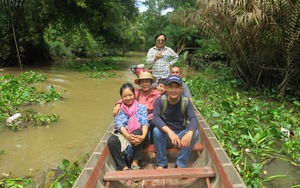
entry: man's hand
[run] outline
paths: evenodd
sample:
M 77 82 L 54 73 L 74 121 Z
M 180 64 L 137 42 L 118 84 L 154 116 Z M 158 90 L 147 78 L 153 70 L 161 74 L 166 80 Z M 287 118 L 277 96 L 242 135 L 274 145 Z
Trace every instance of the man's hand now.
M 178 147 L 179 149 L 181 146 L 181 144 L 179 136 L 172 131 L 170 131 L 172 130 L 168 131 L 168 135 L 173 145 Z
M 157 55 L 156 53 L 154 60 L 155 58 L 155 62 L 156 61 L 161 58 L 162 58 L 163 55 L 162 52 L 157 52 Z
M 191 131 L 189 131 L 182 137 L 181 142 L 181 147 L 189 147 L 193 136 L 193 132 Z

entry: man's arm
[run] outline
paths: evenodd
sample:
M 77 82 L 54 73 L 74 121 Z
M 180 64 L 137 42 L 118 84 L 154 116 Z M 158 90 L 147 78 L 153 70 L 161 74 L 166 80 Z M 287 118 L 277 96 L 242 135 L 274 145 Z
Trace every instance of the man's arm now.
M 161 96 L 159 96 L 155 99 L 154 103 L 153 118 L 153 123 L 157 128 L 161 129 L 165 124 L 166 123 L 162 120 L 161 116 L 162 112 L 162 108 L 163 104 L 162 101 Z
M 174 64 L 178 61 L 179 57 L 177 53 L 173 50 L 170 48 L 169 49 L 171 53 L 171 55 L 174 59 L 169 63 L 169 65 L 173 65 Z

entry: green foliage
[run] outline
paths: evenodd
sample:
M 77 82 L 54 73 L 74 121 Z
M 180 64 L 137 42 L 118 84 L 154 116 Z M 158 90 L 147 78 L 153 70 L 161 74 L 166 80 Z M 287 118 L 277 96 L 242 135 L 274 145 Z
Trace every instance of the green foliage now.
M 236 1 L 220 0 L 214 0 L 210 1 L 197 1 L 197 10 L 183 10 L 179 12 L 174 16 L 174 20 L 183 25 L 193 25 L 197 28 L 201 29 L 207 36 L 216 39 L 222 47 L 230 59 L 230 65 L 233 69 L 235 75 L 241 79 L 247 88 L 257 87 L 262 88 L 275 89 L 279 88 L 282 97 L 288 94 L 299 91 L 299 77 L 295 76 L 299 74 L 298 64 L 299 60 L 299 36 L 300 1 L 290 1 L 286 0 L 272 1 L 268 0 L 264 1 L 246 1 L 240 0 Z
M 133 0 L 127 1 L 118 1 L 104 0 L 100 1 L 82 0 L 75 0 L 63 1 L 57 0 L 49 1 L 45 0 L 35 1 L 27 1 L 17 0 L 12 3 L 5 1 L 0 1 L 0 21 L 1 25 L 0 38 L 1 45 L 0 60 L 1 63 L 16 62 L 15 55 L 16 49 L 12 32 L 12 26 L 14 26 L 18 45 L 21 53 L 22 60 L 48 55 L 49 49 L 54 58 L 62 58 L 69 57 L 73 55 L 80 56 L 85 55 L 89 57 L 94 57 L 109 53 L 124 53 L 132 43 L 136 33 L 132 31 L 131 26 L 137 15 L 137 9 Z
M 161 11 L 167 8 L 172 8 L 176 9 L 182 7 L 188 8 L 195 5 L 190 1 L 171 1 L 157 0 L 155 1 L 146 1 L 142 4 L 144 4 L 148 7 L 147 11 L 142 13 L 138 18 L 136 24 L 136 28 L 142 33 L 140 34 L 145 40 L 144 50 L 147 50 L 155 45 L 154 36 L 162 32 L 167 36 L 166 46 L 170 47 L 177 52 L 180 52 L 185 45 L 189 47 L 198 45 L 195 42 L 199 34 L 199 29 L 192 26 L 183 27 L 177 23 L 172 19 L 171 14 L 162 15 Z
M 68 69 L 80 71 L 101 71 L 116 70 L 120 70 L 123 68 L 125 60 L 124 58 L 114 57 L 102 57 L 104 58 L 95 59 L 86 63 L 71 62 L 67 63 L 64 64 L 63 67 Z
M 34 126 L 44 126 L 50 124 L 52 122 L 57 122 L 59 118 L 59 115 L 54 113 L 55 114 L 49 115 L 48 115 L 36 112 L 31 109 L 32 110 L 27 110 L 25 111 L 26 115 L 21 119 L 24 121 L 33 123 Z
M 300 161 L 300 156 L 299 149 L 300 139 L 291 139 L 287 138 L 289 139 L 283 144 L 281 151 L 283 151 L 281 152 L 289 156 L 295 161 L 299 163 Z M 300 135 L 300 129 L 299 127 L 294 131 L 296 132 L 296 136 Z
M 201 49 L 197 50 L 197 55 L 204 57 L 206 56 L 210 56 L 218 54 L 222 54 L 224 53 L 221 47 L 215 39 L 199 39 L 201 40 L 197 40 L 197 42 L 200 46 L 200 48 Z
M 116 75 L 113 73 L 109 73 L 102 71 L 100 72 L 92 72 L 87 75 L 91 78 L 101 78 L 105 77 L 106 78 L 113 77 Z
M 80 56 L 87 57 L 95 57 L 100 56 L 107 53 L 104 46 L 104 41 L 100 36 L 98 39 L 93 37 L 91 33 L 85 25 L 81 24 L 77 25 L 73 25 L 71 29 L 67 27 L 60 22 L 51 24 L 45 29 L 44 38 L 49 47 L 52 57 L 57 58 L 64 58 Z
M 3 176 L 0 180 L 0 187 L 9 188 L 24 188 L 30 186 L 32 184 L 32 180 L 29 178 L 3 178 Z
M 63 159 L 62 162 L 63 163 L 59 165 L 59 167 L 64 173 L 56 179 L 50 187 L 50 188 L 67 187 L 72 187 L 80 173 L 82 169 L 79 165 L 77 161 L 71 164 L 67 159 Z
M 58 100 L 62 99 L 62 94 L 57 91 L 53 86 L 50 86 L 48 92 L 41 91 L 37 91 L 33 85 L 37 83 L 45 81 L 46 79 L 45 75 L 29 71 L 16 77 L 16 78 L 11 75 L 1 76 L 0 79 L 0 90 L 1 94 L 0 103 L 1 104 L 0 111 L 0 121 L 3 122 L 9 117 L 21 111 L 22 117 L 16 121 L 11 121 L 13 122 L 7 124 L 7 127 L 13 130 L 20 130 L 20 120 L 24 122 L 28 122 L 33 121 L 35 125 L 43 125 L 51 123 L 49 122 L 57 121 L 59 115 L 55 114 L 49 116 L 36 113 L 35 115 L 29 115 L 34 113 L 27 111 L 22 112 L 22 107 L 26 105 L 35 104 L 43 104 L 51 101 Z M 28 116 L 29 118 L 25 118 Z
M 240 168 L 240 172 L 246 184 L 251 187 L 260 187 L 262 184 L 262 167 L 271 160 L 275 158 L 288 161 L 292 165 L 299 166 L 300 162 L 299 158 L 300 154 L 298 147 L 300 141 L 299 120 L 299 111 L 295 108 L 293 103 L 281 103 L 275 100 L 271 100 L 256 92 L 250 92 L 240 91 L 241 83 L 232 77 L 231 70 L 220 64 L 215 63 L 208 66 L 198 75 L 187 83 L 193 95 L 194 101 L 197 107 L 203 114 L 206 118 L 212 129 L 234 164 Z M 293 137 L 287 137 L 281 132 L 281 128 L 295 131 Z M 288 140 L 284 142 L 280 140 L 285 138 Z

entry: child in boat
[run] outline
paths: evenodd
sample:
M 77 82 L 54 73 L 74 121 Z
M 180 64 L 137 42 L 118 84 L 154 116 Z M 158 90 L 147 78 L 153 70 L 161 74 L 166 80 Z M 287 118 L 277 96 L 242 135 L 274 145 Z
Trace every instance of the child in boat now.
M 140 169 L 138 162 L 142 160 L 142 142 L 146 139 L 149 125 L 148 120 L 148 115 L 146 106 L 139 103 L 135 98 L 135 88 L 129 83 L 127 83 L 122 85 L 120 89 L 120 93 L 122 101 L 120 105 L 120 113 L 116 115 L 114 121 L 116 125 L 116 129 L 113 135 L 109 138 L 107 143 L 114 161 L 118 170 L 128 170 L 129 168 L 134 169 Z
M 164 79 L 159 79 L 156 86 L 157 91 L 160 92 L 161 96 L 162 95 L 166 93 L 166 85 L 167 85 Z
M 176 147 L 181 148 L 181 151 L 177 157 L 177 159 L 175 167 L 185 168 L 189 159 L 192 150 L 197 141 L 199 135 L 198 126 L 198 121 L 194 109 L 192 102 L 186 98 L 188 101 L 187 106 L 186 104 L 185 114 L 182 113 L 182 102 L 183 98 L 181 95 L 183 89 L 182 84 L 182 80 L 180 76 L 176 75 L 170 75 L 167 79 L 167 86 L 166 88 L 167 94 L 164 101 L 162 97 L 158 97 L 154 102 L 153 123 L 155 127 L 153 131 L 153 137 L 154 143 L 157 153 L 157 168 L 168 168 L 168 162 L 166 154 L 166 148 Z M 163 113 L 163 107 L 165 101 L 167 102 L 165 111 Z M 189 119 L 188 123 L 185 123 L 185 119 Z

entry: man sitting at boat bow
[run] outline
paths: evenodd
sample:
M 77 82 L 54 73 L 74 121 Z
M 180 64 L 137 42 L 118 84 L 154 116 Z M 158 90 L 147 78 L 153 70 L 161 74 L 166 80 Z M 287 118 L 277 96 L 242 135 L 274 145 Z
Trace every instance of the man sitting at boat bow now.
M 154 144 L 156 149 L 157 155 L 157 169 L 168 168 L 168 161 L 166 155 L 166 149 L 168 148 L 177 147 L 181 149 L 177 159 L 175 167 L 184 168 L 186 167 L 191 153 L 195 144 L 196 144 L 199 135 L 198 126 L 198 121 L 194 109 L 192 102 L 189 99 L 186 108 L 186 116 L 182 112 L 182 102 L 183 98 L 181 95 L 182 89 L 182 80 L 180 76 L 176 75 L 170 75 L 167 79 L 167 86 L 166 88 L 167 94 L 165 98 L 167 102 L 167 109 L 163 112 L 163 107 L 164 103 L 162 97 L 157 98 L 154 103 L 153 119 L 153 123 L 155 127 L 153 131 Z M 189 119 L 188 120 L 188 124 L 185 124 L 185 118 Z

